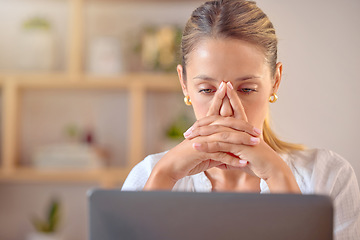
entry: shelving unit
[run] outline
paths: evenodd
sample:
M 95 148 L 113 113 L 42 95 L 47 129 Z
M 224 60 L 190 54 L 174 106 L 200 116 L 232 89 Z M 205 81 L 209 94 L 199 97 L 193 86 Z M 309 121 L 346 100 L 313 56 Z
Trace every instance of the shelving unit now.
M 144 118 L 146 93 L 151 90 L 171 92 L 181 92 L 180 85 L 175 74 L 151 73 L 134 73 L 111 77 L 92 76 L 85 73 L 83 67 L 84 18 L 83 13 L 85 0 L 70 0 L 66 2 L 69 6 L 69 25 L 68 42 L 69 46 L 66 72 L 40 73 L 25 74 L 21 73 L 10 73 L 0 74 L 0 88 L 2 100 L 1 112 L 2 134 L 2 145 L 0 173 L 0 182 L 20 182 L 24 181 L 53 182 L 95 182 L 104 187 L 113 187 L 124 180 L 132 167 L 141 160 L 144 148 Z M 128 144 L 129 148 L 126 166 L 121 168 L 117 167 L 110 167 L 94 170 L 41 170 L 19 165 L 19 124 L 21 117 L 19 113 L 21 106 L 20 99 L 24 90 L 50 90 L 48 89 L 103 90 L 116 90 L 126 91 L 129 97 L 128 120 Z

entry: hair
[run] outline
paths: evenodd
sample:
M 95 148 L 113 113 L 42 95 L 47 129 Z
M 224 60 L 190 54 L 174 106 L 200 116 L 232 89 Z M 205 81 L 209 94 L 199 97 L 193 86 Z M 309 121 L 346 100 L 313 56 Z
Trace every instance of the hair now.
M 277 57 L 277 39 L 274 27 L 265 13 L 258 7 L 254 1 L 238 0 L 216 0 L 206 2 L 196 9 L 193 12 L 185 27 L 182 38 L 181 45 L 181 58 L 183 70 L 183 77 L 186 82 L 186 65 L 188 62 L 189 55 L 196 47 L 199 42 L 208 38 L 229 38 L 241 40 L 248 42 L 259 48 L 264 53 L 266 62 L 270 68 L 273 77 L 276 71 Z M 280 140 L 270 128 L 269 119 L 268 115 L 263 124 L 263 137 L 265 142 L 274 150 L 279 153 L 290 152 L 296 150 L 304 150 L 304 145 L 288 143 Z

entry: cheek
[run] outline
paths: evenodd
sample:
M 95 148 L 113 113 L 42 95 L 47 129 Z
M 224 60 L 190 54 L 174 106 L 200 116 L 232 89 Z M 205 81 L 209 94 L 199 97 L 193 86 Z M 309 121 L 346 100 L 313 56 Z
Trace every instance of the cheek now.
M 197 120 L 202 119 L 200 118 L 206 117 L 207 114 L 211 104 L 211 97 L 206 97 L 196 94 L 190 94 L 190 97 L 192 102 L 192 106 Z
M 255 99 L 250 100 L 252 101 L 242 100 L 242 101 L 248 120 L 249 123 L 258 128 L 262 129 L 263 123 L 268 113 L 268 99 L 264 97 L 259 97 Z

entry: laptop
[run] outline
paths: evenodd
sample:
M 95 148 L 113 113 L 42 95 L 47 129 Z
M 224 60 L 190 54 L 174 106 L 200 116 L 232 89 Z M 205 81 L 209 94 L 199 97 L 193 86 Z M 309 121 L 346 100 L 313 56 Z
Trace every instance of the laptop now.
M 226 240 L 230 239 L 263 240 L 279 240 L 283 239 L 290 240 L 333 240 L 333 208 L 331 199 L 327 196 L 313 195 L 267 194 L 241 193 L 205 193 L 183 192 L 125 192 L 118 190 L 105 190 L 95 189 L 88 193 L 90 213 L 90 240 L 113 240 L 117 239 L 136 240 L 186 240 L 190 239 L 203 240 Z

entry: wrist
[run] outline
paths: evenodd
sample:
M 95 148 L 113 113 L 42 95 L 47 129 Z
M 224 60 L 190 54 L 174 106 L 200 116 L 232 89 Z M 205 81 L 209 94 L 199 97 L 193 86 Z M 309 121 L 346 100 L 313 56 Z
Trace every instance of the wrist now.
M 177 180 L 171 177 L 166 170 L 159 168 L 155 167 L 151 173 L 148 180 L 145 185 L 143 190 L 172 190 L 177 181 Z
M 276 170 L 265 180 L 269 188 L 271 193 L 288 193 L 301 194 L 301 193 L 300 189 L 292 172 L 285 162 L 283 162 L 282 166 L 281 166 Z

